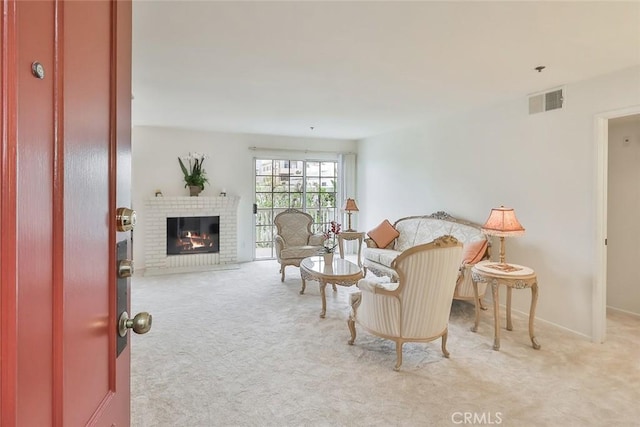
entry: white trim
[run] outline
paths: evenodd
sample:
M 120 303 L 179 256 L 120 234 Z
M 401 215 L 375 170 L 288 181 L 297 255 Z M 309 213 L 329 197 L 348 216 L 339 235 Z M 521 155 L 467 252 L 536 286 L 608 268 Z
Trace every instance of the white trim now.
M 595 115 L 594 125 L 596 181 L 594 187 L 595 194 L 596 226 L 594 237 L 595 258 L 593 287 L 592 288 L 592 341 L 598 343 L 604 342 L 606 338 L 606 322 L 607 264 L 607 249 L 605 243 L 607 236 L 607 196 L 608 174 L 608 123 L 611 119 L 640 113 L 640 106 L 634 106 Z
M 344 152 L 333 150 L 315 150 L 305 149 L 283 148 L 277 148 L 261 147 L 251 146 L 247 148 L 252 151 L 267 152 L 283 152 L 313 154 L 333 154 L 337 155 L 342 154 L 357 154 L 354 152 Z
M 592 291 L 592 341 L 598 343 L 604 342 L 606 335 L 606 297 L 607 255 L 605 241 L 607 234 L 607 195 L 608 161 L 608 118 L 599 115 L 595 120 L 596 160 L 596 175 L 595 192 L 596 208 L 595 251 L 595 262 L 594 281 Z
M 251 178 L 253 182 L 253 186 L 251 206 L 252 212 L 252 261 L 260 260 L 256 256 L 256 243 L 257 235 L 256 231 L 257 223 L 257 213 L 253 213 L 254 206 L 257 204 L 256 192 L 257 188 L 256 181 L 256 168 L 257 157 L 252 158 L 251 174 Z
M 607 306 L 607 310 L 609 313 L 612 312 L 629 316 L 636 318 L 640 320 L 640 313 L 636 313 L 609 306 Z

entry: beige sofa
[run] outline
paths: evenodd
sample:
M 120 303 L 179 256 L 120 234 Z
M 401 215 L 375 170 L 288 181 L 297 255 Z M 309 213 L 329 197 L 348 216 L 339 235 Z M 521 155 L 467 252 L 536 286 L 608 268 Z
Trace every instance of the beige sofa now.
M 465 249 L 454 294 L 454 299 L 474 301 L 474 293 L 471 272 L 472 265 L 480 260 L 489 258 L 489 251 L 490 245 L 486 237 L 481 231 L 480 225 L 454 218 L 445 212 L 440 211 L 427 216 L 412 216 L 399 219 L 392 225 L 399 234 L 393 241 L 383 248 L 378 247 L 373 239 L 369 238 L 365 239 L 366 246 L 363 255 L 365 268 L 378 276 L 387 276 L 393 281 L 398 281 L 398 276 L 395 270 L 391 268 L 392 261 L 405 250 L 418 245 L 430 242 L 444 235 L 451 235 L 464 244 Z M 486 290 L 486 284 L 479 282 L 478 287 L 480 306 Z

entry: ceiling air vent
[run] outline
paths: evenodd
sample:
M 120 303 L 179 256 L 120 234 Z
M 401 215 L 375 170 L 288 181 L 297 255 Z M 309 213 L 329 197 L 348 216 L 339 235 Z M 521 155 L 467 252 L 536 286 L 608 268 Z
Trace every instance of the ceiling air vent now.
M 564 99 L 563 94 L 563 89 L 556 89 L 554 90 L 529 96 L 529 114 L 533 114 L 562 108 Z

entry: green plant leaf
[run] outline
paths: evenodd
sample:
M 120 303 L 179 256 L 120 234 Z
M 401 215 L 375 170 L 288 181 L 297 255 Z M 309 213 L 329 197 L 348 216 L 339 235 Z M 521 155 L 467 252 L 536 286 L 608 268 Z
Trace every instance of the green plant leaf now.
M 188 171 L 180 158 L 178 158 L 180 166 L 183 172 L 185 179 L 186 180 L 187 180 L 189 175 Z

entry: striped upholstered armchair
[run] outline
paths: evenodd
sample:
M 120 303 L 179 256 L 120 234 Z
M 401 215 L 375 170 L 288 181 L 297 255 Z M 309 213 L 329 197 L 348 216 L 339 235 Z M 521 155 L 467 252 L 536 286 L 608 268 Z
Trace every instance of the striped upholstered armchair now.
M 462 244 L 451 236 L 442 236 L 429 243 L 411 247 L 403 252 L 393 260 L 392 266 L 398 274 L 397 283 L 382 283 L 376 280 L 362 279 L 358 282 L 359 292 L 351 294 L 351 312 L 348 322 L 351 338 L 348 344 L 353 344 L 356 337 L 355 322 L 372 334 L 395 341 L 397 357 L 395 369 L 399 369 L 402 363 L 402 347 L 405 342 L 429 342 L 441 337 L 443 355 L 449 356 L 446 346 L 450 311 L 462 255 Z

